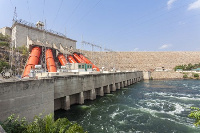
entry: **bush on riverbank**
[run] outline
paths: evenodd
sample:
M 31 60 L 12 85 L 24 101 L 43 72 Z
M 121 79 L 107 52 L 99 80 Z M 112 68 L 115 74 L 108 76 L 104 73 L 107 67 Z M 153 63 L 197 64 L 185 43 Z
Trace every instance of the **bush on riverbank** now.
M 196 126 L 200 126 L 200 109 L 197 107 L 192 107 L 190 108 L 194 111 L 191 111 L 189 115 L 188 114 L 189 117 L 194 119 L 195 121 L 194 125 Z
M 189 63 L 188 65 L 184 64 L 186 65 L 181 65 L 175 66 L 174 70 L 176 71 L 178 69 L 185 70 L 189 70 L 187 71 L 194 69 L 200 68 L 200 63 L 196 64 L 193 64 Z
M 84 133 L 84 131 L 82 127 L 76 123 L 74 123 L 70 122 L 67 118 L 60 118 L 55 121 L 54 122 L 54 118 L 52 114 L 48 114 L 50 115 L 47 115 L 43 118 L 42 119 L 40 114 L 40 116 L 35 116 L 33 122 L 29 123 L 27 122 L 25 118 L 19 119 L 19 117 L 15 118 L 15 117 L 16 116 L 12 115 L 5 120 L 4 122 L 0 122 L 0 126 L 1 124 L 2 126 L 7 133 L 31 133 L 29 132 L 36 133 Z
M 184 79 L 188 78 L 188 76 L 189 75 L 185 74 L 183 76 Z
M 192 75 L 196 78 L 198 78 L 200 76 L 197 74 Z

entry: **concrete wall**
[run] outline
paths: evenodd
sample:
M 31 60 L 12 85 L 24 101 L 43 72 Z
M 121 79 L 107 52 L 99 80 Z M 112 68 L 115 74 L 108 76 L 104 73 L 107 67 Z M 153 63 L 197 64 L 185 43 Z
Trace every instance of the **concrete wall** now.
M 74 75 L 63 77 L 55 77 L 51 79 L 31 80 L 11 82 L 0 83 L 0 121 L 2 121 L 12 114 L 20 115 L 20 117 L 26 117 L 30 122 L 35 115 L 39 115 L 41 113 L 45 115 L 54 112 L 54 110 L 63 109 L 70 109 L 70 105 L 75 104 L 83 104 L 85 99 L 89 99 L 92 100 L 96 99 L 96 95 L 102 96 L 106 93 L 111 93 L 109 92 L 114 91 L 123 87 L 130 85 L 143 79 L 143 72 L 123 72 L 119 73 L 107 73 L 84 75 Z
M 107 68 L 110 68 L 114 66 L 118 69 L 123 70 L 135 70 L 150 71 L 156 68 L 157 67 L 164 67 L 167 69 L 172 69 L 177 65 L 187 64 L 192 63 L 192 64 L 199 63 L 200 63 L 200 52 L 152 52 L 95 52 L 92 54 L 88 51 L 83 51 L 83 54 L 84 52 L 86 57 L 87 57 L 94 63 L 101 68 L 103 66 Z
M 151 72 L 147 71 L 143 71 L 143 79 L 145 80 L 149 80 L 151 77 Z
M 35 41 L 39 40 L 39 41 L 43 42 L 44 40 L 50 44 L 56 44 L 58 48 L 60 45 L 61 44 L 64 48 L 66 47 L 70 48 L 70 46 L 71 46 L 76 49 L 76 41 L 71 39 L 54 34 L 47 32 L 44 36 L 44 31 L 36 28 L 27 26 L 22 24 L 16 23 L 15 23 L 12 28 L 12 40 L 15 40 L 16 46 L 28 45 L 27 44 L 27 38 L 28 36 L 31 40 Z
M 11 28 L 7 27 L 4 27 L 0 29 L 0 33 L 4 34 L 2 35 L 7 35 L 11 36 L 12 35 L 11 32 L 12 32 Z
M 48 79 L 44 80 L 39 80 L 25 81 L 11 82 L 1 83 L 0 86 L 0 121 L 4 120 L 13 113 L 22 117 L 26 116 L 27 120 L 32 120 L 35 115 L 39 115 L 39 113 L 48 114 L 53 112 L 54 110 L 54 88 L 53 79 Z
M 119 89 L 125 86 L 127 86 L 139 81 L 143 79 L 143 73 L 141 72 L 122 72 L 118 73 L 109 73 L 95 74 L 76 76 L 72 76 L 60 78 L 56 78 L 55 80 L 54 97 L 55 101 L 54 108 L 56 110 L 60 109 L 64 109 L 66 110 L 70 109 L 70 105 L 75 104 L 83 104 L 85 99 L 89 99 L 92 100 L 96 99 L 97 94 L 98 95 L 103 97 L 104 93 L 109 93 L 112 91 L 116 91 L 116 89 Z
M 183 78 L 183 74 L 182 73 L 174 72 L 155 72 L 157 71 L 151 73 L 151 77 L 154 79 L 159 79 L 157 80 L 162 79 L 182 79 Z

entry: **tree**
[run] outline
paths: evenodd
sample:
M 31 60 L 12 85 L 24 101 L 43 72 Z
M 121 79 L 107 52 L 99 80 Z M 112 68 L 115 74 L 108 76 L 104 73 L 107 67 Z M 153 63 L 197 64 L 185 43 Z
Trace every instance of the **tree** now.
M 189 77 L 185 74 L 184 73 L 183 78 L 187 78 Z
M 4 34 L 0 33 L 0 41 L 10 42 L 11 40 L 10 36 L 6 35 L 2 35 Z
M 5 60 L 0 60 L 0 74 L 3 70 L 4 69 L 8 69 L 10 67 L 8 62 L 4 61 Z
M 26 46 L 24 45 L 20 47 L 18 47 L 14 50 L 17 51 L 19 51 L 23 56 L 28 57 L 29 52 Z
M 70 122 L 67 118 L 60 118 L 55 121 L 54 122 L 54 118 L 52 114 L 48 114 L 50 115 L 46 115 L 43 119 L 41 116 L 42 115 L 36 116 L 35 115 L 33 122 L 29 123 L 27 122 L 25 118 L 22 118 L 20 121 L 18 116 L 15 120 L 14 114 L 13 116 L 12 114 L 8 119 L 1 123 L 0 121 L 0 124 L 4 129 L 7 133 L 31 133 L 29 132 L 36 133 L 84 133 L 84 131 L 82 127 L 76 123 L 74 123 Z
M 196 78 L 200 77 L 199 76 L 199 74 L 195 73 L 194 76 Z
M 193 66 L 190 62 L 188 65 L 184 64 L 186 65 L 181 65 L 175 66 L 174 70 L 176 71 L 178 69 L 186 70 L 190 70 L 195 69 L 200 67 L 200 63 L 198 64 L 194 64 Z
M 192 107 L 190 108 L 194 111 L 190 112 L 190 114 L 188 116 L 194 119 L 195 119 L 195 121 L 194 125 L 196 126 L 200 126 L 200 109 L 197 107 Z

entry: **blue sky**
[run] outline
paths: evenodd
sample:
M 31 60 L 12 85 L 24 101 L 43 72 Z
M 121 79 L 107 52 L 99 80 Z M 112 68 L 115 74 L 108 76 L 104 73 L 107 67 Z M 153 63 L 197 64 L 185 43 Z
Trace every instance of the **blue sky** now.
M 17 13 L 18 19 L 22 19 L 31 22 L 35 23 L 40 20 L 42 21 L 46 20 L 46 28 L 54 30 L 66 34 L 70 38 L 77 40 L 77 46 L 81 49 L 81 41 L 83 36 L 83 40 L 102 46 L 102 47 L 116 51 L 200 51 L 200 0 L 55 0 L 0 0 L 0 27 L 11 26 L 15 6 L 17 9 Z M 83 48 L 91 50 L 91 47 L 85 47 Z M 98 48 L 94 49 L 98 51 Z

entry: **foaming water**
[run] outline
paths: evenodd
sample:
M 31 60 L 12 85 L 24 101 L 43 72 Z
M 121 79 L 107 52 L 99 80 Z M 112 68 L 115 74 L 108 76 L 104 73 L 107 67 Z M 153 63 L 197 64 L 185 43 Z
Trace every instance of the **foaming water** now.
M 107 94 L 103 97 L 97 97 L 97 99 L 93 101 L 85 101 L 84 105 L 73 105 L 69 111 L 60 110 L 55 112 L 57 118 L 60 117 L 67 117 L 71 121 L 75 121 L 84 127 L 84 129 L 90 133 L 96 132 L 97 133 L 128 133 L 126 132 L 135 133 L 147 133 L 151 132 L 162 133 L 164 132 L 169 133 L 173 132 L 176 133 L 195 133 L 200 132 L 200 128 L 194 127 L 192 119 L 188 118 L 188 114 L 191 112 L 190 107 L 195 106 L 199 107 L 200 99 L 200 84 L 198 80 L 169 80 L 165 81 L 159 80 L 161 81 L 144 81 L 122 89 L 112 93 L 113 94 Z

